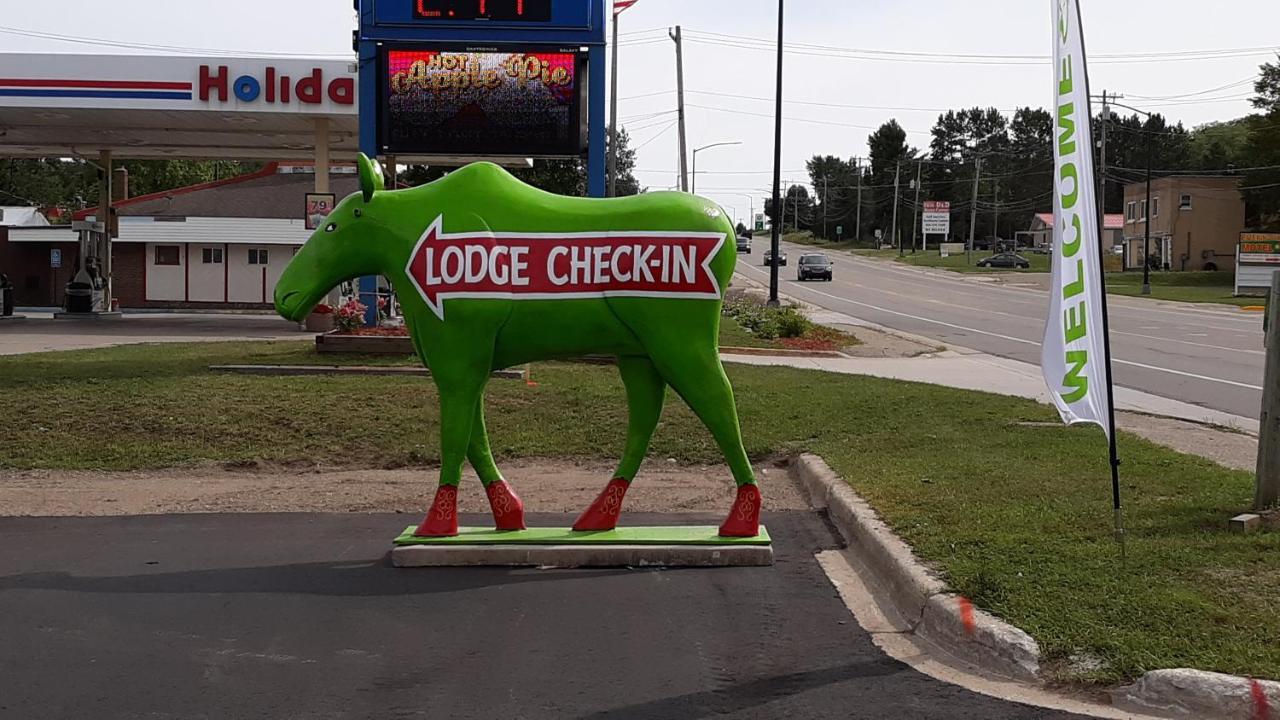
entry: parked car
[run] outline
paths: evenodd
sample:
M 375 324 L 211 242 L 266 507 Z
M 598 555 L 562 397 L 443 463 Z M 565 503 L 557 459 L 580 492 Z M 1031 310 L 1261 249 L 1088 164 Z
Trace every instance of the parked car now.
M 762 264 L 765 266 L 771 266 L 773 263 L 772 249 L 770 249 L 765 251 Z M 783 267 L 787 266 L 787 256 L 785 251 L 780 250 L 778 257 L 778 265 Z
M 1024 257 L 1015 253 L 1005 252 L 1007 253 L 1001 253 L 985 258 L 977 263 L 977 267 L 1000 268 L 1011 268 L 1030 269 L 1030 261 Z
M 737 236 L 737 252 L 749 254 L 751 253 L 751 238 L 748 236 Z
M 813 279 L 832 280 L 832 270 L 833 266 L 831 260 L 824 254 L 803 254 L 799 259 L 797 267 L 797 280 L 802 281 Z

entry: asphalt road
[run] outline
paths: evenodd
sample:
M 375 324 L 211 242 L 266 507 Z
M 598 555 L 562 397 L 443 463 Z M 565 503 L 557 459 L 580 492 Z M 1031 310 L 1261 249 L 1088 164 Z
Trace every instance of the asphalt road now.
M 492 718 L 968 718 L 988 720 L 1077 717 L 992 699 L 931 679 L 882 654 L 854 621 L 812 555 L 834 544 L 832 532 L 814 512 L 766 513 L 777 555 L 775 567 L 683 570 L 392 569 L 384 561 L 390 537 L 411 521 L 405 515 L 202 515 L 56 519 L 2 518 L 0 524 L 0 714 L 4 718 Z M 629 522 L 672 522 L 672 517 L 636 515 Z M 540 516 L 534 524 L 564 523 L 567 517 Z
M 852 256 L 842 252 L 829 253 L 834 263 L 833 282 L 796 282 L 795 265 L 802 253 L 813 249 L 784 243 L 790 265 L 780 269 L 781 291 L 806 302 L 906 332 L 1038 365 L 1048 305 L 1047 290 L 957 277 L 953 273 Z M 1108 299 L 1116 385 L 1247 417 L 1259 417 L 1265 355 L 1261 316 L 1215 306 L 1199 308 L 1110 295 Z M 752 254 L 739 256 L 739 268 L 746 276 L 768 282 L 769 268 L 761 265 L 766 243 L 756 242 Z

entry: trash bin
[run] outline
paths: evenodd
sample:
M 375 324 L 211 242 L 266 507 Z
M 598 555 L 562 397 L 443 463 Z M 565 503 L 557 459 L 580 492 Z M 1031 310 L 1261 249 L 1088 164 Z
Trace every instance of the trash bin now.
M 76 313 L 88 313 L 93 311 L 93 288 L 91 284 L 80 282 L 72 282 L 67 284 L 66 291 L 65 308 L 67 312 Z
M 0 274 L 0 315 L 7 316 L 12 316 L 14 313 L 14 290 L 13 286 L 9 281 L 6 275 Z

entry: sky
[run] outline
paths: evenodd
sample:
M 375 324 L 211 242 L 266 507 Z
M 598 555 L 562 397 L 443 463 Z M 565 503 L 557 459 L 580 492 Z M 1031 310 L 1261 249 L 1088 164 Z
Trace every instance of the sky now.
M 786 5 L 785 33 L 783 181 L 807 182 L 805 160 L 816 154 L 866 157 L 866 137 L 885 120 L 897 118 L 913 146 L 926 147 L 938 112 L 950 108 L 1048 106 L 1054 90 L 1047 55 L 1051 48 L 1051 0 L 790 0 Z M 636 174 L 642 186 L 666 190 L 678 182 L 674 45 L 666 30 L 679 24 L 683 29 L 688 148 L 719 142 L 742 143 L 699 152 L 698 192 L 721 203 L 741 220 L 760 210 L 771 183 L 777 6 L 772 0 L 642 0 L 620 17 L 619 116 L 639 151 Z M 1275 0 L 1081 0 L 1093 92 L 1122 93 L 1127 103 L 1191 126 L 1245 115 L 1258 66 L 1280 51 L 1280 3 Z M 348 57 L 355 20 L 351 0 L 119 0 L 60 0 L 55 3 L 9 3 L 0 21 L 0 52 L 203 54 L 200 50 L 241 51 L 249 55 L 298 54 Z M 31 35 L 73 36 L 77 42 Z

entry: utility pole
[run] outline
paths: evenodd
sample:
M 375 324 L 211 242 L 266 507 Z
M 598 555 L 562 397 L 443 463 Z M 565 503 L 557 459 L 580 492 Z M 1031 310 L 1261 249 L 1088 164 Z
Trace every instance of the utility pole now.
M 894 201 L 892 217 L 892 231 L 891 242 L 896 240 L 898 247 L 900 256 L 904 254 L 901 235 L 898 228 L 899 185 L 901 164 L 900 161 L 895 164 L 894 197 Z
M 971 210 L 971 219 L 967 250 L 967 263 L 972 265 L 972 254 L 974 247 L 978 199 L 979 184 L 982 162 L 981 156 L 978 156 L 976 161 Z
M 915 198 L 913 208 L 912 233 L 912 250 L 914 255 L 916 249 L 916 235 L 918 227 L 918 222 L 920 206 L 921 176 L 922 160 L 917 160 L 917 174 L 915 184 Z
M 823 181 L 823 195 L 822 199 L 823 211 L 823 240 L 827 239 L 827 213 L 828 191 L 828 177 L 824 175 L 822 179 Z
M 1108 128 L 1110 121 L 1110 116 L 1108 98 L 1108 92 L 1104 90 L 1102 96 L 1102 112 L 1100 155 L 1099 192 L 1099 203 L 1102 207 L 1103 225 L 1100 229 L 1105 238 L 1106 192 L 1107 154 Z
M 673 32 L 669 31 L 669 35 L 675 43 L 676 53 L 677 80 L 678 122 L 679 148 L 679 165 L 681 181 L 681 190 L 685 192 L 689 191 L 687 168 L 685 110 L 683 83 L 682 43 L 681 26 L 676 25 Z
M 617 114 L 618 92 L 618 18 L 620 13 L 615 9 L 611 19 L 612 29 L 611 85 L 610 96 L 610 114 L 608 172 L 608 197 L 616 197 L 617 155 Z
M 855 170 L 857 177 L 857 200 L 855 230 L 855 242 L 860 242 L 862 236 L 860 231 L 862 210 L 862 173 L 860 165 L 860 158 L 855 158 Z
M 999 229 L 998 225 L 999 213 L 999 179 L 994 179 L 993 202 L 993 231 L 994 241 L 999 239 Z
M 1265 320 L 1266 334 L 1266 349 L 1263 400 L 1262 402 L 1254 509 L 1258 511 L 1270 509 L 1280 503 L 1280 270 L 1273 273 Z
M 777 58 L 775 105 L 775 139 L 773 177 L 773 207 L 778 213 L 780 198 L 779 193 L 781 166 L 783 88 L 784 32 L 784 0 L 778 0 L 778 35 L 776 52 Z M 778 291 L 779 275 L 777 259 L 780 248 L 780 227 L 774 222 L 771 234 L 771 250 L 770 285 L 768 305 L 774 307 L 779 306 Z
M 1146 198 L 1144 208 L 1144 245 L 1143 266 L 1143 283 L 1141 291 L 1142 295 L 1151 295 L 1150 276 L 1150 233 L 1151 211 L 1152 175 L 1152 135 L 1149 131 L 1146 135 Z

